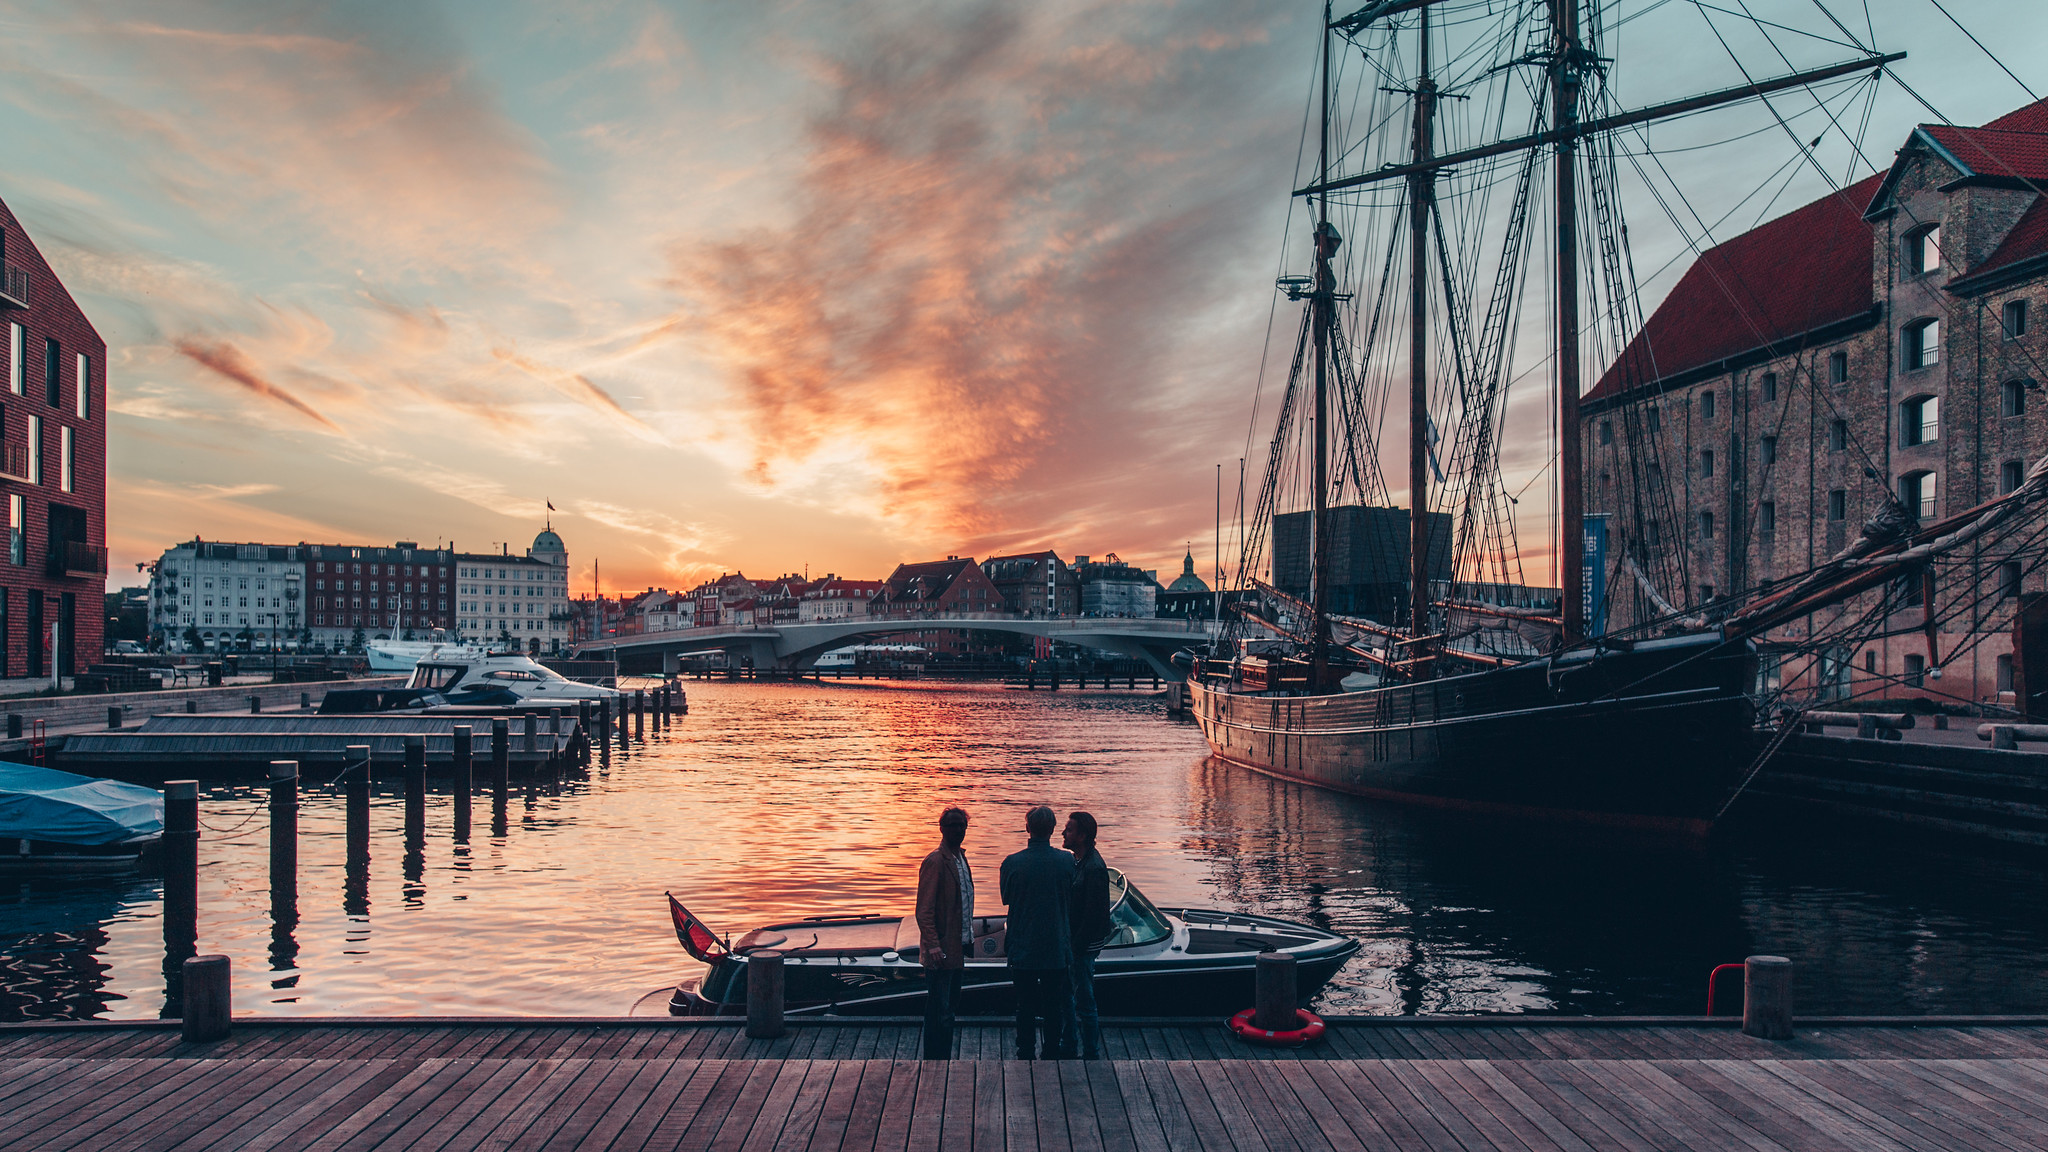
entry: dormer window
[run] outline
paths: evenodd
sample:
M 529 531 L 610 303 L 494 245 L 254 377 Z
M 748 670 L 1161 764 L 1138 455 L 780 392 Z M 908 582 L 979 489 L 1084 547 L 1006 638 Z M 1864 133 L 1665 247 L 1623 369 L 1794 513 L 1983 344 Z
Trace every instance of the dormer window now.
M 1907 369 L 1918 369 L 1932 366 L 1939 361 L 1939 320 L 1930 318 L 1914 322 L 1904 329 L 1904 358 Z
M 1941 264 L 1940 240 L 1941 234 L 1939 225 L 1929 225 L 1908 234 L 1906 256 L 1910 275 L 1921 275 L 1938 271 Z
M 1935 442 L 1939 437 L 1939 397 L 1923 396 L 1906 400 L 1900 406 L 1900 444 L 1907 447 Z

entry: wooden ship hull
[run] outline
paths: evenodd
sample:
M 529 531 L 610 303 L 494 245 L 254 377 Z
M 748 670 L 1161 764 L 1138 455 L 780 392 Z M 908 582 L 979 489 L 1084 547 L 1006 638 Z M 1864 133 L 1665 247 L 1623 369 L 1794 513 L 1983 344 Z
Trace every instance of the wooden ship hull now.
M 1735 788 L 1753 753 L 1753 708 L 1747 693 L 1755 664 L 1747 646 L 1709 635 L 1638 643 L 1622 650 L 1579 650 L 1517 666 L 1367 690 L 1323 695 L 1293 695 L 1250 688 L 1225 665 L 1214 664 L 1189 680 L 1191 710 L 1216 756 L 1262 773 L 1359 796 L 1471 812 L 1694 834 L 1704 833 Z

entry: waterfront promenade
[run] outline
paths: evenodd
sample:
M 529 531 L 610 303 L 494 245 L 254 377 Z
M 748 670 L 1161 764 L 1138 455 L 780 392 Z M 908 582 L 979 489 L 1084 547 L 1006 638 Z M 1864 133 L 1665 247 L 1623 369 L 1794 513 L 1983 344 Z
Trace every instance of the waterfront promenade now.
M 1296 1051 L 1246 1048 L 1211 1022 L 1105 1022 L 1108 1061 L 1028 1064 L 1004 1060 L 1007 1031 L 989 1021 L 962 1027 L 955 1062 L 920 1062 L 916 1025 L 902 1021 L 795 1021 L 782 1039 L 749 1041 L 735 1022 L 652 1019 L 374 1019 L 238 1021 L 231 1038 L 208 1044 L 183 1043 L 175 1023 L 0 1026 L 0 1140 L 10 1151 L 230 1149 L 666 1149 L 1233 1150 L 1412 1148 L 1461 1152 L 1566 1149 L 2026 1150 L 2048 1145 L 2048 1021 L 1802 1022 L 1794 1041 L 1773 1044 L 1700 1020 L 1521 1019 L 1382 1018 L 1336 1022 L 1326 1043 Z

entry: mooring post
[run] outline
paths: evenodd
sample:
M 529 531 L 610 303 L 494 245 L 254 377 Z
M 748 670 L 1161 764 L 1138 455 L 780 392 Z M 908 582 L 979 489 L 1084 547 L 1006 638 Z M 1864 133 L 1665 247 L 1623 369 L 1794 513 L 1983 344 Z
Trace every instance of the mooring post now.
M 452 757 L 454 820 L 454 836 L 457 842 L 465 842 L 469 839 L 472 815 L 472 748 L 473 728 L 467 724 L 452 727 Z
M 185 703 L 185 711 L 189 714 L 196 714 L 198 710 L 197 700 L 187 699 Z M 18 736 L 18 717 L 10 717 L 10 736 Z
M 646 690 L 635 688 L 634 693 L 634 737 L 638 739 L 644 737 L 646 704 Z
M 370 832 L 369 811 L 371 785 L 372 753 L 370 746 L 352 745 L 345 749 L 344 791 L 346 800 L 345 839 L 346 864 L 350 867 L 367 864 Z
M 1259 1029 L 1278 1032 L 1295 1030 L 1299 1023 L 1298 1015 L 1296 959 L 1295 955 L 1278 952 L 1263 952 L 1258 955 L 1255 964 L 1255 1026 Z
M 557 706 L 550 709 L 548 730 L 551 736 L 559 737 L 562 733 L 563 709 Z
M 595 703 L 595 729 L 601 733 L 603 740 L 608 741 L 611 715 L 610 698 L 600 698 Z
M 164 931 L 167 976 L 182 973 L 182 962 L 195 953 L 196 941 L 198 807 L 197 780 L 170 780 L 164 784 L 164 830 L 162 842 L 164 861 Z
M 523 736 L 523 749 L 528 755 L 537 751 L 538 717 L 536 712 L 528 711 L 524 713 Z
M 678 687 L 677 692 L 677 704 L 680 714 L 687 716 L 689 711 L 687 691 Z
M 107 710 L 107 729 L 118 729 L 122 727 L 123 719 L 123 709 L 119 706 L 109 706 Z
M 753 951 L 746 955 L 747 996 L 747 1020 L 744 1033 L 750 1038 L 771 1039 L 784 1035 L 784 956 L 782 952 L 770 949 Z
M 1758 955 L 1745 958 L 1744 966 L 1744 1003 L 1742 1032 L 1748 1035 L 1774 1041 L 1790 1040 L 1794 1036 L 1792 1018 L 1792 961 L 1780 956 Z
M 421 735 L 407 735 L 404 739 L 404 779 L 405 799 L 404 832 L 409 851 L 416 851 L 423 847 L 424 833 L 425 783 L 425 737 Z
M 311 705 L 310 691 L 302 691 L 300 694 L 300 701 L 299 706 L 301 710 L 309 709 Z
M 257 694 L 253 694 L 249 697 L 250 713 L 261 713 L 261 696 Z
M 1990 726 L 1992 748 L 2000 750 L 2018 750 L 2015 726 L 2008 724 L 1995 724 Z
M 270 877 L 273 921 L 296 920 L 296 890 L 298 787 L 299 765 L 296 761 L 280 760 L 270 762 L 268 774 L 269 782 L 268 812 L 270 827 Z
M 494 795 L 498 803 L 503 804 L 509 785 L 510 730 L 508 718 L 501 717 L 492 719 L 492 766 Z
M 183 988 L 182 1037 L 185 1042 L 210 1042 L 228 1037 L 231 1025 L 231 985 L 230 962 L 228 956 L 215 954 L 187 958 L 182 962 Z
M 23 735 L 23 717 L 17 713 L 7 713 L 7 739 L 20 739 Z M 192 704 L 188 700 L 188 705 Z

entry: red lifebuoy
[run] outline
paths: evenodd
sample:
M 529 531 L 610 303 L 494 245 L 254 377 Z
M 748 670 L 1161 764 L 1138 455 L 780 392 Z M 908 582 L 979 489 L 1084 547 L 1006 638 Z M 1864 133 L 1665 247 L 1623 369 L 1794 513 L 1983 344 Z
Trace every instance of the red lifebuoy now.
M 1304 1009 L 1296 1009 L 1297 1029 L 1277 1031 L 1258 1028 L 1253 1024 L 1256 1008 L 1248 1008 L 1234 1015 L 1227 1024 L 1235 1035 L 1250 1042 L 1272 1046 L 1299 1046 L 1320 1038 L 1326 1030 L 1324 1020 Z

